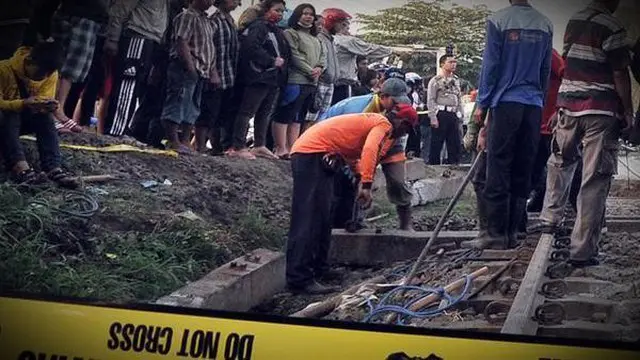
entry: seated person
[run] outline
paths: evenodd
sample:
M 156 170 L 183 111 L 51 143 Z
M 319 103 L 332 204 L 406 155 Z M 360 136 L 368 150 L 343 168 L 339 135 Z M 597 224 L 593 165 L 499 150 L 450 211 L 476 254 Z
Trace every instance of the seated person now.
M 62 62 L 62 54 L 58 45 L 52 42 L 43 42 L 31 47 L 20 47 L 11 59 L 0 61 L 0 152 L 5 160 L 6 168 L 12 172 L 14 181 L 20 184 L 36 184 L 46 181 L 46 177 L 63 187 L 73 189 L 79 187 L 77 180 L 61 170 L 61 157 L 58 137 L 53 116 L 59 105 L 54 98 L 58 76 L 57 70 Z M 35 133 L 42 171 L 47 174 L 37 173 L 26 161 L 24 150 L 18 137 L 27 133 Z

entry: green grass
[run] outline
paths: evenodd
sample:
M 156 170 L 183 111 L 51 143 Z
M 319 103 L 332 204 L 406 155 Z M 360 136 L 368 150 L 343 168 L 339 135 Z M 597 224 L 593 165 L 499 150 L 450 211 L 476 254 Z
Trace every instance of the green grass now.
M 89 297 L 114 302 L 143 301 L 152 300 L 171 292 L 246 251 L 248 247 L 265 246 L 278 249 L 284 244 L 284 230 L 271 225 L 254 209 L 250 207 L 234 228 L 226 230 L 202 221 L 194 221 L 178 218 L 169 218 L 150 232 L 109 232 L 104 229 L 91 230 L 87 221 L 56 213 L 51 207 L 58 204 L 55 196 L 45 195 L 51 206 L 29 206 L 33 199 L 28 199 L 9 185 L 0 185 L 0 206 L 3 210 L 0 216 L 0 290 L 18 291 L 78 297 Z

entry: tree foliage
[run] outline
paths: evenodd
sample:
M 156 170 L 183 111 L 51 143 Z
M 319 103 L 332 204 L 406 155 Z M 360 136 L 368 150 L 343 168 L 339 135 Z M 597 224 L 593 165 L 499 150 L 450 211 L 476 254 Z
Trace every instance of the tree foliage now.
M 486 18 L 492 12 L 484 5 L 476 5 L 472 7 L 466 7 L 460 6 L 447 0 L 411 0 L 402 6 L 389 8 L 378 11 L 376 15 L 357 14 L 357 18 L 364 33 L 362 37 L 369 42 L 385 45 L 412 45 L 417 44 L 429 47 L 444 47 L 451 43 L 455 46 L 455 53 L 458 58 L 458 75 L 474 84 L 477 82 L 484 43 Z M 406 69 L 430 76 L 435 75 L 435 56 L 418 56 L 413 56 L 405 62 Z

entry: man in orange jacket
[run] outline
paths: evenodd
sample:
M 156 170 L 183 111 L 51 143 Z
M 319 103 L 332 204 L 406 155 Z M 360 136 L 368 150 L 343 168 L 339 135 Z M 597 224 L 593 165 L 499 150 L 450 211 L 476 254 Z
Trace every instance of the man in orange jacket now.
M 320 122 L 303 133 L 293 146 L 291 152 L 291 161 L 293 177 L 293 194 L 289 235 L 287 246 L 286 275 L 287 284 L 292 291 L 316 294 L 330 293 L 336 290 L 321 284 L 316 280 L 328 269 L 326 263 L 331 235 L 332 224 L 331 213 L 334 182 L 342 162 L 348 164 L 360 178 L 360 182 L 357 199 L 364 208 L 369 207 L 372 201 L 371 191 L 376 169 L 381 157 L 391 148 L 397 139 L 408 133 L 418 123 L 418 115 L 410 104 L 399 104 L 385 114 L 367 113 L 342 115 Z

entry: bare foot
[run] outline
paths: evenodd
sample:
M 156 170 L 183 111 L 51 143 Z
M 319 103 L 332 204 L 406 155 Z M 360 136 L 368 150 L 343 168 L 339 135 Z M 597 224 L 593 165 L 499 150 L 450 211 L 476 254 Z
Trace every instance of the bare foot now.
M 257 157 L 259 157 L 267 159 L 279 159 L 278 157 L 267 148 L 263 146 L 260 147 L 252 148 L 251 153 Z
M 231 149 L 226 152 L 226 155 L 230 157 L 235 157 L 250 160 L 255 160 L 256 158 L 254 155 L 245 148 L 240 150 Z

